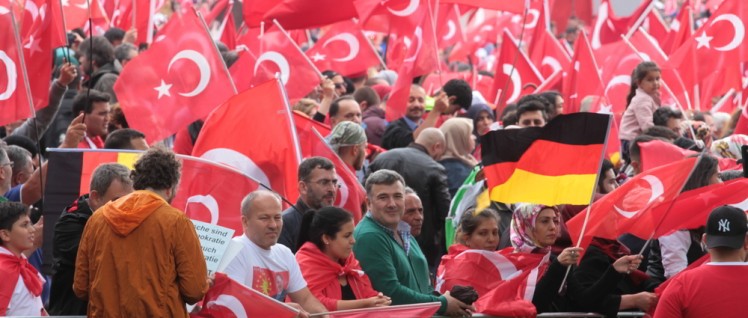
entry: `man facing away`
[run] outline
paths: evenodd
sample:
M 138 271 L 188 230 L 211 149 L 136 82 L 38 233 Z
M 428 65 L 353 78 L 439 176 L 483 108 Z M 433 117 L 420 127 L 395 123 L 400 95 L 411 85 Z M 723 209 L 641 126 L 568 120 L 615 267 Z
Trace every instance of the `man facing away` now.
M 188 317 L 185 303 L 193 304 L 200 300 L 208 290 L 207 268 L 199 241 L 193 224 L 184 213 L 169 204 L 175 197 L 179 182 L 181 165 L 172 152 L 161 148 L 151 148 L 138 159 L 131 174 L 135 192 L 103 206 L 91 216 L 83 232 L 76 261 L 73 289 L 78 298 L 89 300 L 88 317 Z

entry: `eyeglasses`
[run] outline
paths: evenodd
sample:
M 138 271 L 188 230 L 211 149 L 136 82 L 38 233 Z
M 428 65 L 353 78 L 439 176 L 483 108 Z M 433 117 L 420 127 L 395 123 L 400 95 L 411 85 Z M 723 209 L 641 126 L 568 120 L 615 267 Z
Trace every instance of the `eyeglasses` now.
M 340 186 L 337 179 L 319 179 L 321 180 L 313 181 L 306 181 L 308 182 L 316 184 L 323 187 L 327 187 L 331 185 L 336 188 L 339 188 Z
M 0 164 L 0 167 L 8 165 L 9 166 L 12 168 L 14 167 L 14 162 L 12 161 L 8 161 L 8 162 Z

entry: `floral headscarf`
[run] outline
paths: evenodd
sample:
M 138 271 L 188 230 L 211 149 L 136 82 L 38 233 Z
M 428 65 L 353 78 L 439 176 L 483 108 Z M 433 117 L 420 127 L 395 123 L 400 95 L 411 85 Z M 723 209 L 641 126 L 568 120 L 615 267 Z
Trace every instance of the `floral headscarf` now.
M 550 208 L 554 210 L 557 216 L 559 212 L 558 208 L 554 206 L 549 206 L 537 204 L 520 204 L 515 210 L 513 214 L 510 229 L 510 241 L 516 252 L 535 253 L 546 253 L 550 252 L 551 248 L 550 246 L 542 248 L 538 247 L 530 234 L 534 230 L 536 221 L 539 214 L 543 209 Z
M 733 135 L 713 142 L 711 146 L 711 151 L 714 155 L 722 158 L 737 159 L 741 159 L 742 157 L 740 149 L 742 145 L 748 145 L 748 136 L 740 134 L 736 135 Z

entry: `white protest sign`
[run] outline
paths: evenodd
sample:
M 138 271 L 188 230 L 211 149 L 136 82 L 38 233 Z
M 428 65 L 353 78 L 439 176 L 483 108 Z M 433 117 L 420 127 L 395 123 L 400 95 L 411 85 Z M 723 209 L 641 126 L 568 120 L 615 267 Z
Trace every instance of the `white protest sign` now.
M 193 223 L 202 247 L 209 275 L 213 274 L 217 269 L 219 264 L 223 258 L 225 252 L 230 243 L 234 233 L 233 229 L 223 227 L 195 220 L 191 220 Z

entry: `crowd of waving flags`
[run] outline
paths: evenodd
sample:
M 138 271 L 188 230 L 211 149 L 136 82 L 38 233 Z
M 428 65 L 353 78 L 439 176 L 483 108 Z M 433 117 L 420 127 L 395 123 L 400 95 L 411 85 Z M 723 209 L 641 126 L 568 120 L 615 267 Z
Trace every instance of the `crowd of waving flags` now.
M 182 156 L 184 181 L 173 204 L 193 218 L 241 231 L 241 220 L 236 211 L 243 194 L 265 186 L 292 200 L 298 196 L 296 170 L 301 159 L 317 155 L 331 159 L 342 182 L 337 203 L 361 219 L 365 192 L 353 173 L 323 141 L 330 128 L 290 112 L 290 103 L 307 95 L 320 84 L 322 70 L 331 69 L 348 76 L 364 73 L 371 67 L 392 69 L 400 74 L 387 103 L 387 120 L 395 120 L 404 114 L 412 79 L 422 77 L 429 93 L 435 92 L 446 79 L 462 78 L 499 108 L 528 94 L 554 89 L 560 91 L 566 101 L 564 113 L 545 127 L 491 132 L 482 139 L 484 183 L 475 170 L 453 204 L 452 217 L 457 217 L 465 202 L 487 194 L 492 200 L 506 203 L 589 204 L 602 158 L 614 155 L 619 149 L 617 131 L 631 82 L 631 71 L 640 61 L 654 60 L 663 69 L 662 103 L 683 109 L 731 111 L 743 108 L 734 134 L 748 134 L 748 102 L 743 67 L 748 60 L 748 46 L 745 42 L 748 3 L 741 1 L 688 1 L 668 25 L 650 0 L 643 0 L 629 17 L 616 16 L 608 0 L 602 0 L 595 14 L 591 1 L 533 0 L 529 1 L 449 0 L 359 0 L 347 1 L 261 0 L 244 2 L 239 29 L 232 13 L 233 1 L 217 0 L 211 9 L 193 8 L 191 0 L 180 4 L 165 24 L 155 29 L 153 18 L 166 1 L 0 0 L 0 53 L 0 125 L 31 117 L 34 111 L 47 105 L 53 50 L 66 44 L 66 31 L 79 27 L 98 35 L 110 27 L 138 30 L 137 42 L 149 48 L 124 68 L 114 89 L 131 126 L 145 133 L 151 141 L 161 141 L 196 120 L 206 120 L 191 156 Z M 594 236 L 613 239 L 626 232 L 651 240 L 679 229 L 698 227 L 711 208 L 728 203 L 748 210 L 744 195 L 748 182 L 741 179 L 680 193 L 699 157 L 663 144 L 641 145 L 644 171 L 567 222 L 571 236 L 582 246 Z M 476 305 L 496 314 L 526 312 L 528 282 L 540 269 L 539 260 L 519 260 L 505 254 L 464 252 L 449 261 L 456 264 L 468 259 L 482 258 L 485 262 L 512 266 L 483 273 L 493 285 L 475 286 L 487 291 Z M 50 179 L 46 192 L 62 208 L 86 191 L 87 179 L 98 162 L 123 162 L 132 166 L 136 153 L 55 151 L 50 152 Z M 263 297 L 221 275 L 205 299 L 204 315 L 228 309 L 237 310 L 248 302 L 264 302 L 292 317 L 296 312 Z M 572 47 L 550 32 L 550 24 L 563 31 L 572 14 L 589 24 Z M 213 41 L 219 40 L 240 53 L 237 62 L 227 69 Z M 450 48 L 444 59 L 471 64 L 470 71 L 452 72 L 439 51 Z M 695 28 L 692 11 L 705 4 L 713 13 Z M 369 39 L 377 32 L 388 35 L 387 49 L 382 53 Z M 490 58 L 480 58 L 475 52 L 489 43 L 500 43 Z M 322 36 L 312 46 L 307 29 L 321 28 Z M 434 309 L 434 305 L 407 309 L 424 315 Z M 735 161 L 721 160 L 722 169 L 737 169 Z M 595 96 L 589 109 L 581 109 L 586 96 Z M 211 36 L 212 25 L 219 25 L 217 35 Z M 713 107 L 711 101 L 714 96 L 723 96 Z M 672 12 L 672 0 L 664 3 Z

